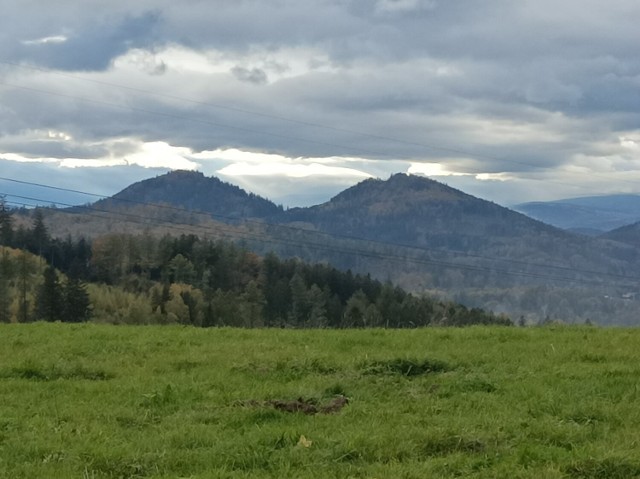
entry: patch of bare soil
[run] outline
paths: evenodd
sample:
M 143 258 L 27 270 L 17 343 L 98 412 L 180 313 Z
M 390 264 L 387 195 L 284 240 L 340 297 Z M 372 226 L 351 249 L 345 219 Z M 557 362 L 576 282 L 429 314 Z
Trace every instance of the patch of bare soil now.
M 322 414 L 334 414 L 340 412 L 349 402 L 348 398 L 344 396 L 338 396 L 325 403 L 320 403 L 316 400 L 311 398 L 304 398 L 300 397 L 294 400 L 271 400 L 262 402 L 253 400 L 242 402 L 242 405 L 257 407 L 255 406 L 272 407 L 277 410 L 290 413 L 301 413 L 309 415 Z

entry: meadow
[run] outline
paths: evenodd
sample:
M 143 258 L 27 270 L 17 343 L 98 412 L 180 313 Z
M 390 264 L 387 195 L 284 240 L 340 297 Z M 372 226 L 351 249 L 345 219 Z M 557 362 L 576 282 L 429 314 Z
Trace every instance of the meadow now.
M 640 330 L 579 327 L 510 328 L 506 327 L 430 328 L 407 330 L 353 330 L 207 329 L 173 326 L 117 326 L 93 324 L 0 324 L 0 478 L 513 478 L 626 479 L 640 476 Z

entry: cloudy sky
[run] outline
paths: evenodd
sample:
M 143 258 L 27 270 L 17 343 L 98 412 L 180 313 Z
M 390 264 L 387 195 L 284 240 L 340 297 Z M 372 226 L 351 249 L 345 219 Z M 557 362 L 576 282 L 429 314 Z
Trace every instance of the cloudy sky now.
M 640 4 L 635 0 L 289 0 L 155 0 L 0 1 L 0 177 L 100 194 L 113 194 L 130 183 L 174 169 L 198 169 L 289 206 L 315 204 L 368 177 L 386 178 L 396 172 L 423 174 L 500 204 L 614 193 L 640 193 Z M 0 192 L 58 201 L 86 202 L 92 200 L 45 188 L 40 191 L 3 178 Z

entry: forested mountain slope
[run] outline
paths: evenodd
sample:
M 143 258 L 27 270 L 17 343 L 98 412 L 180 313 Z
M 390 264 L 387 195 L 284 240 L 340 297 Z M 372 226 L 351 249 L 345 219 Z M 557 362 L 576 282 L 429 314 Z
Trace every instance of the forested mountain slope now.
M 366 180 L 336 196 L 327 203 L 313 207 L 288 210 L 279 216 L 280 221 L 310 227 L 324 232 L 422 248 L 439 258 L 446 257 L 463 264 L 489 266 L 486 262 L 495 259 L 493 266 L 512 267 L 515 263 L 507 264 L 509 260 L 517 261 L 520 269 L 542 273 L 548 270 L 538 264 L 573 269 L 579 277 L 581 270 L 598 271 L 604 273 L 632 272 L 630 265 L 638 261 L 636 251 L 625 246 L 587 238 L 555 228 L 493 203 L 472 196 L 427 178 L 397 174 L 386 180 Z
M 102 209 L 126 209 L 142 204 L 163 204 L 192 211 L 197 211 L 209 213 L 223 219 L 230 219 L 271 216 L 280 212 L 281 208 L 270 201 L 254 194 L 249 193 L 238 187 L 222 181 L 215 177 L 205 177 L 202 173 L 189 171 L 173 171 L 166 174 L 135 183 L 110 198 L 96 202 L 93 206 Z
M 266 200 L 197 173 L 175 172 L 133 185 L 114 197 L 119 200 L 106 200 L 76 212 L 48 210 L 44 217 L 53 236 L 61 237 L 97 236 L 110 232 L 181 235 L 192 234 L 211 239 L 231 239 L 262 256 L 274 251 L 279 257 L 329 264 L 340 270 L 366 274 L 383 281 L 390 280 L 412 292 L 429 291 L 448 298 L 454 298 L 470 307 L 483 307 L 515 317 L 522 315 L 530 322 L 550 317 L 574 322 L 588 319 L 605 324 L 632 324 L 637 321 L 640 303 L 626 301 L 638 288 L 639 255 L 637 247 L 607 238 L 590 238 L 555 228 L 493 203 L 472 196 L 428 178 L 397 174 L 386 180 L 366 180 L 348 189 L 321 205 L 284 211 Z M 191 208 L 210 213 L 196 215 Z M 233 222 L 228 225 L 212 218 Z M 160 208 L 151 203 L 163 203 Z
M 228 241 L 202 239 L 195 235 L 161 236 L 113 233 L 91 239 L 63 240 L 50 237 L 41 210 L 36 210 L 32 227 L 14 230 L 12 218 L 0 205 L 0 322 L 62 321 L 67 322 L 83 322 L 92 318 L 101 322 L 137 324 L 162 324 L 177 323 L 194 326 L 283 327 L 343 328 L 348 327 L 410 327 L 430 325 L 511 324 L 508 318 L 422 295 L 413 295 L 389 283 L 382 283 L 368 276 L 339 271 L 328 265 L 310 264 L 294 259 L 282 260 L 273 254 L 261 257 Z M 14 248 L 23 243 L 25 248 Z
M 634 247 L 635 248 L 640 248 L 640 221 L 632 224 L 621 227 L 604 234 L 601 238 L 620 242 Z

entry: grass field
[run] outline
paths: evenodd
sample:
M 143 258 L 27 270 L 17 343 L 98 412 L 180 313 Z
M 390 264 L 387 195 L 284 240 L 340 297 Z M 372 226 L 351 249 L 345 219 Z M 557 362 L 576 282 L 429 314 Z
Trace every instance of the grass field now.
M 579 478 L 626 479 L 640 476 L 640 330 L 580 328 L 496 328 L 334 331 L 203 329 L 172 327 L 119 327 L 99 325 L 28 324 L 0 326 L 0 477 L 13 478 L 438 478 Z M 286 411 L 302 404 L 313 412 L 333 403 L 339 395 L 347 396 L 350 404 L 329 414 Z

